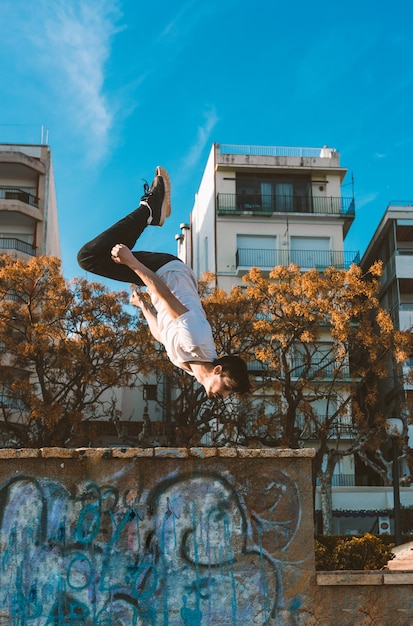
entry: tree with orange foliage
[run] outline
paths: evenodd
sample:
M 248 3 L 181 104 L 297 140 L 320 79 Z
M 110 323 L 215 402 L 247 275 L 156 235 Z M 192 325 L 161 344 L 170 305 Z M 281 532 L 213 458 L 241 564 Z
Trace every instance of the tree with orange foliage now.
M 104 394 L 109 389 L 133 384 L 142 368 L 144 356 L 138 337 L 146 335 L 146 329 L 125 312 L 127 294 L 111 293 L 100 283 L 88 283 L 82 279 L 76 279 L 69 285 L 60 273 L 60 263 L 56 258 L 46 257 L 33 258 L 27 262 L 2 256 L 0 267 L 0 372 L 1 387 L 0 400 L 0 433 L 4 445 L 36 447 L 51 445 L 65 445 L 81 420 L 90 420 L 105 411 Z
M 255 345 L 253 351 L 261 372 L 261 388 L 266 395 L 265 406 L 268 427 L 277 432 L 281 446 L 300 447 L 308 440 L 315 447 L 314 476 L 320 483 L 324 530 L 327 534 L 332 532 L 332 503 L 331 490 L 334 468 L 343 457 L 356 454 L 360 450 L 376 449 L 384 437 L 384 416 L 380 412 L 380 389 L 392 368 L 404 358 L 405 335 L 395 330 L 389 314 L 379 306 L 378 296 L 381 267 L 380 262 L 370 269 L 368 276 L 363 276 L 360 267 L 353 265 L 348 271 L 329 267 L 322 273 L 315 270 L 303 272 L 296 266 L 274 268 L 267 280 L 259 270 L 253 269 L 245 278 L 245 298 L 257 303 L 257 318 L 253 324 Z

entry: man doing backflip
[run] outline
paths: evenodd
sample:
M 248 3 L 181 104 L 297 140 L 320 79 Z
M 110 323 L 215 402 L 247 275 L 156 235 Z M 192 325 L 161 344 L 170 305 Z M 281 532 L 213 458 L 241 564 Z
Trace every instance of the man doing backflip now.
M 145 185 L 145 192 L 137 209 L 82 247 L 78 254 L 79 265 L 85 270 L 108 278 L 141 286 L 146 286 L 151 298 L 152 306 L 135 290 L 131 296 L 130 302 L 140 308 L 155 339 L 163 344 L 172 363 L 193 375 L 204 388 L 209 398 L 225 398 L 234 392 L 245 393 L 250 387 L 246 363 L 239 356 L 225 356 L 217 358 L 212 332 L 199 297 L 196 277 L 191 269 L 177 257 L 170 254 L 130 250 L 148 225 L 161 226 L 171 212 L 169 175 L 164 168 L 157 166 L 152 186 Z

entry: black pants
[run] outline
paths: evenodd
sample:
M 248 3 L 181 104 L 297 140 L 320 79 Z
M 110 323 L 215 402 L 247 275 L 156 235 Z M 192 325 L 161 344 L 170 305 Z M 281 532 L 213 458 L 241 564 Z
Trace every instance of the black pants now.
M 141 206 L 82 247 L 78 254 L 78 262 L 81 268 L 89 272 L 115 280 L 128 283 L 134 283 L 141 286 L 145 283 L 128 267 L 111 260 L 111 249 L 118 243 L 123 244 L 132 249 L 139 237 L 147 226 L 149 211 L 146 206 Z M 176 256 L 166 253 L 161 253 L 138 251 L 133 253 L 135 257 L 147 267 L 155 272 L 161 267 L 172 260 L 178 260 Z

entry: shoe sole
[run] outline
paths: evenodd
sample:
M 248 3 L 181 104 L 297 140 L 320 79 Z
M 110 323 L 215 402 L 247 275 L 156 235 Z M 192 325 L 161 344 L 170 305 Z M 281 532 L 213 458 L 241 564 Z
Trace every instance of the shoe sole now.
M 157 166 L 155 172 L 155 176 L 159 176 L 162 177 L 164 184 L 164 198 L 162 204 L 160 213 L 160 217 L 158 226 L 162 226 L 166 218 L 170 216 L 171 212 L 171 187 L 170 178 L 168 173 L 166 169 L 160 166 Z

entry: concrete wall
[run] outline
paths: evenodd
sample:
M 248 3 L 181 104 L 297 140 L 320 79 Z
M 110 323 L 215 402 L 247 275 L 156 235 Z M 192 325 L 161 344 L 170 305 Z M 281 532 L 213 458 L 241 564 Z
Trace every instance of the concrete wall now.
M 358 572 L 354 571 L 340 572 L 317 572 L 317 584 L 314 597 L 314 612 L 312 620 L 308 622 L 308 626 L 410 626 L 413 622 L 413 572 L 389 571 L 374 571 Z
M 0 450 L 0 566 L 0 624 L 84 624 L 217 625 L 272 624 L 282 616 L 297 616 L 305 612 L 310 581 L 315 579 L 313 556 L 310 467 L 312 451 L 239 451 L 231 449 L 176 450 L 166 449 L 98 449 L 70 450 L 44 449 L 19 451 Z
M 400 572 L 394 572 L 393 585 L 383 582 L 385 575 L 365 586 L 362 574 L 338 578 L 332 573 L 316 575 L 314 564 L 311 470 L 312 450 L 178 449 L 111 449 L 84 449 L 0 450 L 0 625 L 56 626 L 62 624 L 120 626 L 182 626 L 319 625 L 410 624 L 413 584 L 400 585 Z

